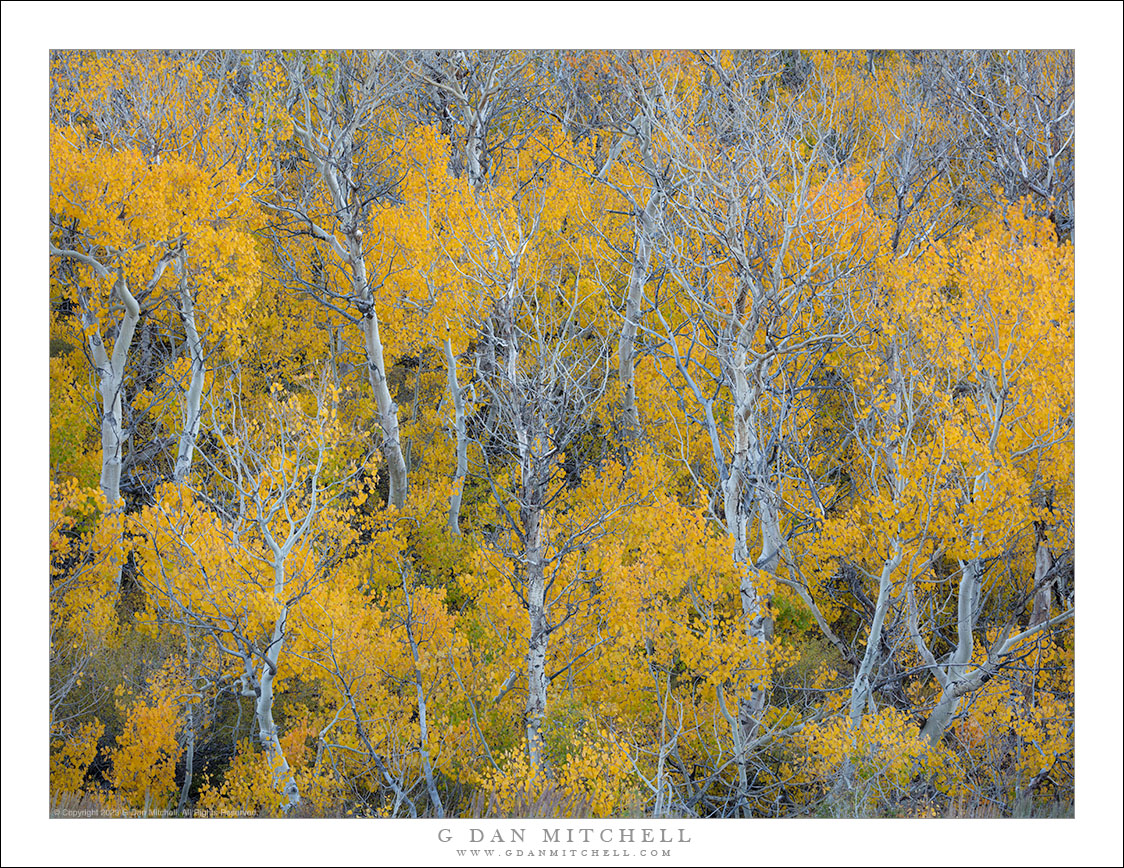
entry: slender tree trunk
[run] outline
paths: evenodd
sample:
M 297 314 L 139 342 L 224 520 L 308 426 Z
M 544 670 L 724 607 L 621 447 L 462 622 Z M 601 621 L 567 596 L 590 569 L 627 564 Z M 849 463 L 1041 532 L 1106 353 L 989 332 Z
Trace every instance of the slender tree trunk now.
M 544 766 L 542 729 L 545 721 L 548 683 L 546 665 L 549 633 L 545 610 L 545 580 L 540 539 L 541 527 L 541 517 L 536 512 L 526 517 L 525 530 L 527 536 L 526 563 L 527 598 L 530 633 L 526 658 L 528 686 L 528 695 L 525 713 L 525 722 L 530 763 L 533 769 L 538 770 Z
M 139 304 L 128 289 L 124 276 L 119 273 L 115 287 L 115 293 L 123 304 L 124 310 L 111 356 L 106 352 L 96 318 L 89 310 L 87 302 L 83 299 L 83 317 L 85 326 L 92 327 L 89 342 L 99 380 L 98 387 L 102 405 L 101 434 L 102 453 L 100 487 L 111 509 L 115 509 L 121 500 L 120 487 L 123 459 L 123 449 L 126 438 L 122 423 L 122 400 L 124 392 L 125 365 L 140 314 Z
M 284 798 L 280 806 L 285 813 L 300 802 L 299 789 L 280 742 L 276 725 L 273 717 L 274 681 L 277 675 L 280 655 L 284 644 L 288 611 L 288 605 L 283 605 L 274 626 L 270 642 L 264 654 L 264 659 L 257 681 L 257 698 L 255 709 L 259 730 L 259 742 L 271 765 L 274 785 Z M 272 542 L 272 537 L 263 526 L 267 542 L 274 551 L 274 602 L 282 603 L 285 586 L 285 558 L 288 549 L 282 551 Z
M 194 694 L 187 706 L 186 722 L 187 732 L 185 751 L 185 767 L 184 780 L 181 790 L 177 807 L 177 813 L 182 817 L 186 807 L 193 778 L 193 771 L 196 731 L 196 714 L 198 702 Z M 188 674 L 194 690 L 195 662 L 193 654 L 193 644 L 191 640 L 191 632 L 189 628 L 185 632 Z
M 1046 543 L 1043 526 L 1037 525 L 1037 545 L 1035 563 L 1033 608 L 1028 627 L 1033 628 L 1046 622 L 1050 619 L 1052 611 L 1053 593 L 1056 581 L 1052 573 L 1054 562 L 1053 554 Z M 1028 703 L 1034 705 L 1039 676 L 1041 656 L 1041 650 L 1036 656 L 1035 663 L 1025 683 L 1024 694 Z
M 624 320 L 618 346 L 618 373 L 623 395 L 622 419 L 625 436 L 632 437 L 640 432 L 640 423 L 635 392 L 635 345 L 644 286 L 646 282 L 653 244 L 662 203 L 662 195 L 657 189 L 653 189 L 642 212 L 639 216 L 635 230 L 634 252 L 625 304 Z
M 736 769 L 738 777 L 737 798 L 736 810 L 744 817 L 750 816 L 750 811 L 746 797 L 748 792 L 749 784 L 748 764 L 749 748 L 745 738 L 745 729 L 740 718 L 741 702 L 739 706 L 739 719 L 735 720 L 728 707 L 726 696 L 725 685 L 719 684 L 716 688 L 716 696 L 721 713 L 726 720 L 730 730 Z
M 285 605 L 278 617 L 259 677 L 259 690 L 255 709 L 259 728 L 260 743 L 272 766 L 274 784 L 283 796 L 282 810 L 286 812 L 299 803 L 300 795 L 295 778 L 282 749 L 273 715 L 274 690 L 273 685 L 278 669 L 278 662 L 284 640 L 288 609 Z
M 1074 612 L 1071 607 L 1058 615 L 1034 625 L 1014 636 L 1004 635 L 989 648 L 987 661 L 969 671 L 973 650 L 973 630 L 978 614 L 979 598 L 982 579 L 982 564 L 978 559 L 963 565 L 958 601 L 958 642 L 945 671 L 935 667 L 942 689 L 940 699 L 923 726 L 921 733 L 936 745 L 950 725 L 958 708 L 960 699 L 983 686 L 1000 668 L 1004 659 L 1018 648 L 1020 643 L 1072 617 Z M 932 667 L 935 661 L 925 646 L 915 638 L 923 657 Z
M 407 607 L 406 632 L 414 667 L 414 679 L 416 688 L 419 730 L 419 750 L 425 779 L 431 803 L 438 817 L 445 817 L 444 807 L 437 788 L 428 747 L 428 731 L 426 697 L 419 662 L 419 653 L 417 641 L 413 631 L 414 619 L 412 600 L 409 585 L 410 581 L 408 574 L 403 574 L 403 589 Z
M 1034 627 L 1048 620 L 1051 616 L 1054 580 L 1050 575 L 1054 565 L 1053 555 L 1041 533 L 1037 545 L 1035 561 L 1034 594 L 1032 613 L 1029 626 Z
M 322 93 L 312 94 L 303 90 L 305 118 L 295 117 L 294 132 L 324 182 L 333 204 L 343 240 L 304 214 L 315 237 L 327 242 L 341 259 L 350 275 L 353 302 L 359 307 L 369 378 L 376 403 L 378 423 L 382 432 L 382 451 L 388 466 L 390 504 L 400 509 L 404 506 L 407 493 L 408 471 L 400 440 L 397 410 L 387 384 L 387 370 L 373 291 L 369 281 L 363 247 L 363 204 L 360 200 L 354 160 L 355 134 L 361 114 L 357 106 L 348 112 L 348 120 L 339 125 Z M 312 104 L 316 106 L 322 128 L 317 134 L 313 132 Z M 303 63 L 298 62 L 296 75 L 304 76 Z M 373 70 L 365 86 L 374 87 Z
M 548 680 L 546 670 L 549 630 L 546 614 L 546 585 L 542 517 L 545 492 L 550 475 L 538 450 L 547 442 L 546 432 L 541 430 L 538 415 L 524 391 L 518 369 L 518 336 L 515 326 L 515 304 L 519 292 L 513 279 L 507 286 L 505 297 L 497 303 L 494 318 L 500 342 L 505 351 L 503 376 L 513 403 L 510 409 L 516 451 L 520 461 L 519 518 L 522 528 L 523 562 L 522 566 L 530 632 L 525 660 L 528 688 L 525 717 L 528 754 L 531 768 L 538 771 L 544 765 L 542 729 L 545 722 Z
M 870 679 L 875 666 L 883 655 L 882 644 L 882 633 L 886 615 L 889 608 L 893 576 L 903 560 L 902 540 L 896 536 L 891 540 L 889 557 L 884 561 L 879 580 L 879 592 L 873 607 L 872 621 L 863 657 L 857 668 L 851 696 L 851 725 L 855 730 L 860 726 L 863 712 L 872 699 Z M 906 410 L 903 391 L 903 384 L 897 340 L 891 346 L 889 361 L 889 389 L 894 398 L 887 420 L 887 430 L 894 432 L 893 438 L 882 451 L 886 462 L 894 504 L 899 503 L 904 491 L 904 481 L 899 471 L 898 450 L 903 439 L 896 432 Z
M 185 329 L 186 345 L 191 368 L 189 384 L 184 396 L 183 415 L 183 429 L 180 436 L 174 475 L 175 483 L 185 482 L 190 472 L 201 423 L 201 403 L 206 374 L 202 344 L 196 326 L 193 300 L 191 291 L 187 285 L 186 271 L 181 253 L 179 265 L 180 289 L 180 310 Z
M 882 630 L 890 602 L 891 580 L 902 559 L 902 548 L 900 540 L 894 539 L 891 544 L 892 554 L 884 563 L 879 582 L 879 592 L 875 605 L 874 617 L 868 637 L 864 655 L 857 670 L 851 696 L 851 725 L 856 729 L 860 726 L 863 713 L 871 698 L 871 685 L 870 678 L 875 664 L 880 655 L 882 639 Z
M 982 565 L 978 558 L 961 564 L 962 574 L 958 592 L 957 621 L 957 644 L 947 667 L 947 677 L 940 699 L 923 726 L 921 734 L 936 745 L 950 724 L 957 709 L 962 692 L 958 689 L 966 680 L 974 646 L 974 628 L 976 619 L 980 584 L 982 576 Z
M 415 668 L 418 712 L 419 718 L 419 749 L 428 792 L 437 817 L 445 817 L 444 808 L 437 788 L 428 746 L 427 708 L 424 688 L 419 671 L 416 667 L 416 652 L 415 654 Z
M 725 484 L 724 507 L 727 527 L 734 540 L 734 560 L 741 572 L 740 594 L 747 638 L 752 647 L 767 649 L 773 638 L 773 623 L 769 608 L 769 599 L 761 594 L 757 586 L 758 572 L 762 570 L 775 575 L 783 542 L 779 524 L 779 499 L 769 482 L 766 459 L 758 437 L 758 420 L 755 408 L 756 384 L 749 381 L 745 354 L 743 350 L 735 356 L 732 387 L 735 405 L 733 458 Z M 738 717 L 741 744 L 748 745 L 756 736 L 765 712 L 768 689 L 766 672 L 752 683 L 749 697 L 739 700 Z M 754 508 L 756 509 L 761 537 L 761 553 L 755 562 L 750 557 L 747 535 Z
M 364 299 L 364 316 L 361 320 L 368 366 L 368 375 L 376 401 L 379 424 L 383 435 L 383 453 L 388 465 L 389 477 L 389 503 L 399 509 L 404 506 L 408 483 L 408 473 L 400 440 L 397 407 L 389 391 L 383 347 L 374 297 L 370 289 L 362 247 L 362 233 L 357 230 L 348 237 L 348 254 L 356 297 Z
M 486 101 L 475 111 L 470 110 L 468 136 L 466 144 L 466 153 L 469 182 L 471 186 L 476 187 L 484 180 L 484 173 L 483 160 L 486 149 L 486 129 L 490 118 L 491 108 L 490 104 Z
M 383 435 L 383 455 L 388 464 L 389 480 L 389 503 L 399 509 L 404 506 L 408 484 L 408 472 L 400 440 L 397 407 L 389 390 L 386 365 L 374 297 L 368 284 L 368 277 L 362 247 L 362 232 L 356 230 L 348 236 L 348 256 L 356 298 L 364 299 L 363 319 L 361 323 L 367 360 L 368 377 L 375 397 L 379 424 Z
M 456 444 L 456 467 L 453 479 L 450 500 L 448 523 L 449 530 L 456 535 L 460 535 L 459 522 L 464 482 L 467 471 L 467 436 L 464 400 L 458 380 L 456 366 L 456 359 L 453 354 L 450 338 L 443 340 L 448 373 L 448 386 L 453 403 Z
M 112 370 L 100 372 L 99 390 L 103 409 L 101 429 L 102 460 L 101 464 L 100 487 L 111 509 L 116 508 L 121 501 L 120 488 L 123 459 L 123 449 L 125 437 L 122 427 L 122 394 L 124 386 L 123 376 Z
M 187 725 L 187 735 L 185 749 L 185 767 L 184 780 L 181 790 L 177 807 L 177 814 L 183 817 L 193 780 L 193 768 L 196 736 L 195 727 L 195 700 L 189 705 Z
M 125 507 L 120 491 L 126 434 L 123 428 L 123 403 L 126 361 L 140 315 L 139 304 L 128 288 L 124 275 L 119 269 L 114 291 L 124 308 L 119 330 L 110 356 L 105 349 L 98 320 L 90 310 L 87 298 L 80 296 L 84 324 L 89 331 L 88 340 L 99 380 L 98 387 L 101 400 L 101 465 L 100 486 L 110 513 L 120 515 Z M 120 593 L 124 558 L 118 555 L 113 571 L 114 593 Z
M 404 505 L 407 492 L 408 475 L 399 435 L 397 407 L 390 393 L 386 373 L 385 363 L 377 316 L 374 311 L 373 302 L 370 311 L 362 320 L 362 325 L 368 365 L 368 376 L 376 401 L 378 420 L 383 436 L 383 453 L 388 465 L 389 479 L 389 503 L 400 510 Z

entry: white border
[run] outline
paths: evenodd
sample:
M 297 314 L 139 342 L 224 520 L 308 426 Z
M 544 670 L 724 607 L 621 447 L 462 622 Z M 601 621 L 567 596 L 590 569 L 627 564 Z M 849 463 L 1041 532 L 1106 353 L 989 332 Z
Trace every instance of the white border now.
M 47 444 L 47 307 L 37 288 L 44 284 L 47 162 L 47 51 L 49 47 L 222 45 L 257 46 L 371 44 L 384 47 L 533 45 L 579 48 L 632 46 L 687 47 L 702 44 L 931 47 L 1076 47 L 1078 91 L 1077 411 L 1078 683 L 1077 820 L 1030 826 L 1027 821 L 870 821 L 793 825 L 783 821 L 699 821 L 665 824 L 579 823 L 583 826 L 690 826 L 693 842 L 664 864 L 921 865 L 933 864 L 1118 865 L 1121 860 L 1121 249 L 1121 5 L 1114 3 L 553 3 L 268 3 L 4 3 L 2 7 L 3 230 L 2 419 L 3 733 L 2 839 L 4 864 L 443 864 L 453 856 L 436 838 L 439 828 L 542 826 L 534 823 L 281 821 L 203 821 L 48 822 L 45 731 L 46 677 L 44 582 Z M 601 856 L 565 862 L 625 863 Z M 491 859 L 496 865 L 538 861 Z

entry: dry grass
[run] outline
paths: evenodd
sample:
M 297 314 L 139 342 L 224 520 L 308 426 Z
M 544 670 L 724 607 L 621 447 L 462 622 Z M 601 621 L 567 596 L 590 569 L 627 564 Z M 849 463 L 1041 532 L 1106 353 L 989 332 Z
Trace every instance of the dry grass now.
M 521 789 L 515 796 L 514 803 L 505 809 L 501 809 L 495 794 L 478 791 L 470 801 L 466 817 L 476 819 L 484 818 L 523 819 L 582 819 L 591 817 L 589 802 L 579 796 L 566 793 L 551 783 L 541 793 L 533 794 Z
M 164 806 L 147 804 L 141 808 L 130 807 L 115 796 L 108 796 L 103 798 L 86 793 L 72 793 L 56 792 L 51 795 L 49 803 L 49 818 L 119 819 L 126 818 L 166 818 L 175 816 L 175 812 Z
M 566 793 L 552 785 L 536 794 L 521 790 L 512 803 L 502 810 L 494 793 L 477 791 L 468 802 L 468 811 L 458 815 L 468 819 L 584 819 L 591 817 L 590 805 L 583 799 Z M 1076 815 L 1073 801 L 1038 803 L 1029 798 L 1019 800 L 1010 806 L 992 801 L 962 798 L 949 802 L 942 812 L 929 803 L 923 806 L 902 804 L 893 814 L 883 816 L 906 817 L 931 817 L 949 819 L 1071 819 Z M 130 808 L 114 798 L 103 799 L 86 793 L 53 793 L 50 799 L 49 818 L 89 819 L 132 818 L 164 818 L 175 816 L 174 811 L 156 807 Z M 336 807 L 327 811 L 303 804 L 289 817 L 320 818 L 354 818 L 354 814 Z M 259 816 L 282 816 L 278 813 Z
M 1061 802 L 1036 803 L 1031 798 L 1019 799 L 1011 806 L 990 801 L 970 801 L 963 799 L 951 801 L 943 815 L 945 819 L 1071 819 L 1075 817 L 1075 807 L 1073 801 Z

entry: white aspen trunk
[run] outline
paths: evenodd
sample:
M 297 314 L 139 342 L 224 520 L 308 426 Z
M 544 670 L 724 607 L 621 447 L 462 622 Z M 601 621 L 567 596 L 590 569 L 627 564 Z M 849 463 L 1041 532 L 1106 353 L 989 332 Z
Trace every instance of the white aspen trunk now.
M 195 708 L 196 704 L 194 701 L 189 705 L 187 727 L 187 735 L 185 749 L 185 770 L 184 779 L 177 807 L 177 813 L 182 817 L 186 807 L 193 778 L 193 766 L 196 734 L 195 727 Z
M 747 426 L 750 440 L 747 463 L 754 478 L 752 492 L 761 538 L 761 552 L 752 570 L 743 568 L 741 590 L 743 614 L 747 624 L 747 635 L 751 644 L 761 648 L 766 655 L 773 641 L 774 624 L 770 607 L 772 595 L 761 595 L 754 581 L 758 570 L 768 572 L 775 580 L 783 542 L 780 526 L 780 496 L 769 481 L 766 457 L 757 437 L 757 424 L 756 411 L 752 409 Z M 767 667 L 762 681 L 753 683 L 749 697 L 739 702 L 739 723 L 744 754 L 741 762 L 747 766 L 749 746 L 758 735 L 766 711 L 771 675 Z
M 1054 558 L 1044 538 L 1040 538 L 1036 549 L 1034 585 L 1035 590 L 1031 618 L 1028 627 L 1034 627 L 1048 620 L 1051 616 L 1054 580 L 1049 577 L 1054 564 Z
M 491 108 L 490 102 L 484 101 L 480 108 L 474 111 L 470 110 L 466 148 L 467 165 L 470 185 L 476 188 L 484 179 L 483 158 L 486 147 L 486 127 L 490 118 Z
M 286 812 L 299 803 L 300 795 L 295 778 L 282 749 L 273 715 L 274 690 L 273 685 L 278 669 L 278 664 L 285 637 L 285 631 L 288 614 L 288 606 L 284 604 L 276 621 L 258 681 L 258 693 L 255 709 L 259 730 L 260 744 L 271 764 L 274 784 L 283 797 L 281 808 Z M 276 559 L 274 565 L 275 577 L 274 600 L 280 603 L 284 593 L 285 576 L 283 556 Z
M 112 356 L 107 354 L 100 331 L 100 324 L 89 309 L 88 302 L 84 296 L 80 296 L 84 324 L 88 329 L 91 352 L 98 375 L 98 389 L 101 399 L 101 465 L 100 486 L 110 513 L 122 512 L 124 506 L 120 491 L 124 444 L 127 438 L 123 429 L 122 416 L 126 360 L 140 315 L 139 304 L 128 288 L 124 274 L 119 270 L 114 290 L 124 309 L 118 333 L 114 341 Z M 120 593 L 124 563 L 118 560 L 113 569 L 113 581 L 115 593 Z
M 989 648 L 987 661 L 973 670 L 968 670 L 973 651 L 972 629 L 975 625 L 982 574 L 980 561 L 974 560 L 962 566 L 963 575 L 960 583 L 958 605 L 958 644 L 944 672 L 936 667 L 936 673 L 942 685 L 942 693 L 937 705 L 927 719 L 921 733 L 936 745 L 951 723 L 961 698 L 982 687 L 1001 667 L 1003 659 L 1017 650 L 1021 642 L 1073 617 L 1074 611 L 1072 607 L 1056 616 L 1047 619 L 1014 636 L 1004 634 Z M 924 643 L 915 638 L 924 659 L 933 667 L 934 661 Z
M 186 723 L 187 733 L 185 749 L 185 772 L 177 807 L 177 812 L 181 817 L 186 807 L 193 778 L 193 767 L 196 732 L 196 713 L 198 702 L 194 694 L 186 708 Z M 189 682 L 194 690 L 195 664 L 190 629 L 186 629 L 185 634 Z
M 355 192 L 354 137 L 360 115 L 356 114 L 346 127 L 340 127 L 331 118 L 327 105 L 321 97 L 305 95 L 305 117 L 295 121 L 294 131 L 324 182 L 335 209 L 345 241 L 305 216 L 315 237 L 327 242 L 349 269 L 353 300 L 360 309 L 369 379 L 376 403 L 378 422 L 382 432 L 383 455 L 388 465 L 390 503 L 401 510 L 407 494 L 408 472 L 400 440 L 396 405 L 389 391 L 386 365 L 373 292 L 369 284 L 364 252 L 359 201 L 353 198 Z M 326 134 L 315 135 L 312 131 L 311 103 L 316 103 Z
M 100 373 L 99 388 L 103 410 L 101 428 L 102 459 L 101 464 L 100 487 L 111 509 L 116 507 L 121 501 L 120 487 L 123 458 L 124 433 L 122 429 L 122 405 L 123 377 L 111 369 Z
M 94 326 L 88 338 L 99 381 L 98 388 L 102 403 L 101 436 L 102 452 L 100 486 L 111 509 L 116 509 L 121 500 L 120 487 L 124 444 L 126 437 L 122 427 L 122 405 L 126 359 L 140 315 L 139 304 L 128 289 L 124 276 L 119 273 L 114 289 L 124 308 L 119 330 L 115 340 L 111 357 L 107 354 L 97 322 L 83 298 L 83 319 L 87 327 Z
M 496 336 L 501 330 L 497 322 L 498 309 L 484 319 L 477 333 L 477 345 L 475 354 L 476 376 L 478 381 L 486 383 L 491 381 L 500 368 L 496 350 L 497 342 Z M 488 401 L 486 409 L 487 416 L 485 426 L 486 430 L 494 430 L 499 414 L 499 410 L 496 400 Z
M 856 672 L 851 698 L 851 726 L 856 729 L 860 726 L 863 712 L 872 699 L 870 676 L 881 652 L 882 631 L 890 601 L 893 574 L 900 565 L 903 557 L 901 538 L 895 537 L 890 542 L 890 556 L 884 562 L 879 581 L 879 591 L 874 607 L 874 613 L 863 657 Z M 890 391 L 894 397 L 892 408 L 887 419 L 889 429 L 897 438 L 890 441 L 884 451 L 894 503 L 898 503 L 904 491 L 904 486 L 895 449 L 904 449 L 909 436 L 899 437 L 896 429 L 905 411 L 903 378 L 901 373 L 898 345 L 895 339 L 891 347 L 889 362 Z
M 275 624 L 271 643 L 259 679 L 259 691 L 255 709 L 259 730 L 260 743 L 271 764 L 274 784 L 283 796 L 282 810 L 287 811 L 299 803 L 300 796 L 296 781 L 282 749 L 272 711 L 274 698 L 273 685 L 277 670 L 278 659 L 283 641 L 288 608 L 284 607 Z
M 545 576 L 541 557 L 540 528 L 540 517 L 537 511 L 525 516 L 524 528 L 527 536 L 526 561 L 527 598 L 530 633 L 526 658 L 528 690 L 525 718 L 529 758 L 532 769 L 542 769 L 544 762 L 542 729 L 545 721 L 548 683 L 546 665 L 549 634 L 545 611 Z
M 784 541 L 780 526 L 780 496 L 767 477 L 768 471 L 764 451 L 756 446 L 751 454 L 760 470 L 753 491 L 761 538 L 761 550 L 755 565 L 759 568 L 766 571 L 776 577 Z M 767 628 L 767 638 L 772 639 L 772 622 L 770 618 Z
M 453 403 L 456 444 L 456 467 L 451 488 L 448 524 L 450 532 L 456 535 L 460 534 L 459 522 L 464 482 L 467 472 L 467 434 L 464 401 L 457 377 L 456 360 L 453 354 L 450 338 L 443 340 L 448 373 L 448 386 Z
M 1039 524 L 1037 534 L 1038 538 L 1035 556 L 1034 592 L 1032 611 L 1028 627 L 1033 629 L 1049 620 L 1052 612 L 1053 591 L 1056 579 L 1051 575 L 1054 564 L 1054 558 L 1045 540 L 1043 528 Z M 1042 653 L 1038 653 L 1031 673 L 1025 685 L 1025 694 L 1028 704 L 1034 705 Z
M 960 561 L 961 575 L 958 591 L 957 622 L 957 644 L 944 671 L 941 697 L 922 728 L 922 735 L 936 746 L 951 723 L 970 680 L 982 670 L 977 669 L 970 677 L 968 668 L 974 651 L 974 630 L 979 613 L 980 596 L 983 578 L 983 563 L 979 558 L 974 558 L 966 563 Z M 996 457 L 996 445 L 1005 409 L 1006 394 L 989 372 L 981 369 L 979 376 L 983 387 L 981 391 L 991 429 L 988 446 L 992 459 Z M 973 497 L 980 497 L 989 485 L 988 476 L 985 472 L 977 477 L 973 485 Z M 977 541 L 973 533 L 973 542 Z
M 542 728 L 545 722 L 548 680 L 546 670 L 549 630 L 546 614 L 546 588 L 542 518 L 542 510 L 549 473 L 542 473 L 538 439 L 545 439 L 537 428 L 536 414 L 523 395 L 518 368 L 518 336 L 515 326 L 515 303 L 519 289 L 513 278 L 506 288 L 505 296 L 497 305 L 494 317 L 505 352 L 503 376 L 510 391 L 513 404 L 511 410 L 516 449 L 520 462 L 520 522 L 522 526 L 523 572 L 530 631 L 525 659 L 528 690 L 525 712 L 525 726 L 529 762 L 533 770 L 540 770 L 544 764 Z
M 625 303 L 624 321 L 618 345 L 618 373 L 623 395 L 622 420 L 626 436 L 634 436 L 641 430 L 635 394 L 635 345 L 644 286 L 647 279 L 653 244 L 662 205 L 662 195 L 658 189 L 653 189 L 642 212 L 639 216 L 635 230 L 634 253 Z
M 427 711 L 425 693 L 419 671 L 416 667 L 416 651 L 415 653 L 415 665 L 417 698 L 419 721 L 419 749 L 425 778 L 431 802 L 438 817 L 445 817 L 443 805 L 436 784 L 428 747 Z
M 889 608 L 892 577 L 902 560 L 902 550 L 901 541 L 895 538 L 891 544 L 892 554 L 884 563 L 879 582 L 879 593 L 876 601 L 873 622 L 869 633 L 864 655 L 857 670 L 851 696 L 851 726 L 856 729 L 860 726 L 863 713 L 871 698 L 871 689 L 870 676 L 879 654 L 885 617 Z
M 741 567 L 740 595 L 747 638 L 752 646 L 767 649 L 772 640 L 773 626 L 768 600 L 759 593 L 756 582 L 758 569 L 775 575 L 782 543 L 779 522 L 778 499 L 768 480 L 765 456 L 757 436 L 756 384 L 749 381 L 746 351 L 739 349 L 733 355 L 731 388 L 735 402 L 733 459 L 725 482 L 724 507 L 727 527 L 734 539 L 734 562 Z M 749 697 L 739 700 L 738 717 L 740 743 L 747 747 L 756 736 L 765 711 L 768 687 L 756 680 L 751 687 Z M 749 555 L 748 530 L 754 507 L 757 512 L 762 544 L 760 557 L 754 562 Z M 744 764 L 749 758 L 743 755 L 738 761 Z
M 891 604 L 890 597 L 893 575 L 903 560 L 902 540 L 896 536 L 890 541 L 890 555 L 884 562 L 879 578 L 879 591 L 873 607 L 872 620 L 863 656 L 856 669 L 850 701 L 851 751 L 858 751 L 858 731 L 861 726 L 864 711 L 875 712 L 871 674 L 883 655 L 882 636 L 886 616 Z M 896 341 L 892 346 L 888 362 L 890 391 L 895 399 L 887 420 L 887 428 L 895 436 L 882 450 L 887 466 L 894 503 L 898 503 L 904 490 L 895 449 L 905 447 L 909 435 L 898 438 L 897 427 L 903 415 L 903 382 L 899 368 L 898 348 Z M 846 807 L 841 802 L 842 795 L 854 785 L 854 768 L 851 755 L 846 755 L 831 798 L 842 808 Z
M 649 659 L 648 672 L 653 676 L 654 686 L 658 696 L 659 707 L 661 712 L 659 742 L 660 746 L 658 754 L 656 772 L 654 778 L 655 799 L 652 814 L 653 819 L 664 819 L 667 812 L 667 801 L 665 797 L 665 773 L 666 759 L 671 749 L 671 744 L 676 736 L 668 737 L 668 694 L 670 690 L 665 690 L 654 670 Z
M 756 570 L 745 564 L 742 572 L 741 593 L 743 616 L 747 622 L 746 631 L 751 644 L 766 649 L 772 641 L 773 625 L 768 606 L 768 600 L 759 594 L 754 581 Z M 765 713 L 768 693 L 768 685 L 757 682 L 750 687 L 750 696 L 739 701 L 739 713 L 740 741 L 747 746 L 756 737 Z M 740 761 L 747 762 L 749 757 L 743 756 Z
M 374 311 L 373 300 L 370 312 L 362 319 L 362 325 L 368 365 L 368 378 L 375 396 L 379 423 L 383 436 L 383 453 L 388 465 L 389 479 L 389 503 L 400 510 L 404 505 L 407 492 L 408 475 L 399 435 L 397 407 L 390 393 L 386 373 L 385 363 L 377 316 Z
M 936 745 L 950 724 L 959 704 L 962 684 L 966 682 L 968 670 L 974 648 L 974 629 L 976 618 L 982 566 L 980 560 L 975 559 L 961 564 L 962 574 L 958 592 L 957 625 L 957 645 L 947 666 L 947 677 L 940 699 L 923 726 L 921 734 Z
M 80 286 L 77 291 L 83 326 L 98 377 L 98 389 L 101 400 L 101 436 L 102 450 L 100 486 L 111 510 L 116 509 L 120 501 L 120 486 L 125 436 L 122 426 L 122 401 L 125 365 L 140 314 L 139 303 L 129 290 L 123 273 L 119 266 L 111 295 L 117 297 L 123 308 L 122 317 L 111 355 L 107 352 L 101 332 L 101 323 L 91 308 L 90 301 Z M 58 248 L 52 244 L 50 248 L 51 255 L 72 259 L 90 266 L 98 276 L 108 280 L 113 276 L 111 271 L 94 258 L 78 251 Z M 158 279 L 163 270 L 162 264 L 157 270 L 153 283 Z
M 955 714 L 959 701 L 959 695 L 950 687 L 942 691 L 941 698 L 930 714 L 922 728 L 921 735 L 926 738 L 935 746 L 939 744 L 940 740 Z
M 201 403 L 206 374 L 202 344 L 196 326 L 192 294 L 187 284 L 184 262 L 181 254 L 179 263 L 180 291 L 180 309 L 185 331 L 187 352 L 191 367 L 190 380 L 183 401 L 183 428 L 180 436 L 174 474 L 174 482 L 179 483 L 185 482 L 190 472 L 201 423 Z
M 406 631 L 414 666 L 414 677 L 416 689 L 419 726 L 419 750 L 425 779 L 431 802 L 438 817 L 445 817 L 443 805 L 435 781 L 428 746 L 428 731 L 426 697 L 419 662 L 418 646 L 413 630 L 414 618 L 408 576 L 403 575 L 403 586 L 407 607 Z
M 400 440 L 397 407 L 390 393 L 387 379 L 385 358 L 374 297 L 367 283 L 366 265 L 362 249 L 362 234 L 357 228 L 348 237 L 348 255 L 356 297 L 364 299 L 362 326 L 369 378 L 376 402 L 378 420 L 383 436 L 383 453 L 388 465 L 389 481 L 389 503 L 399 509 L 404 507 L 408 484 L 408 473 Z

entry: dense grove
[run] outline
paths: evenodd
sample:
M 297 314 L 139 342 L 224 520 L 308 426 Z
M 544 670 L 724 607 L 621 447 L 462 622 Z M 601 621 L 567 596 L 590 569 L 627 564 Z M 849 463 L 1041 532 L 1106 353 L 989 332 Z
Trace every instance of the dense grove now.
M 1072 52 L 499 52 L 53 52 L 50 85 L 50 779 L 53 804 L 201 814 L 332 816 L 1021 816 L 1072 811 L 1074 743 L 1074 88 Z

